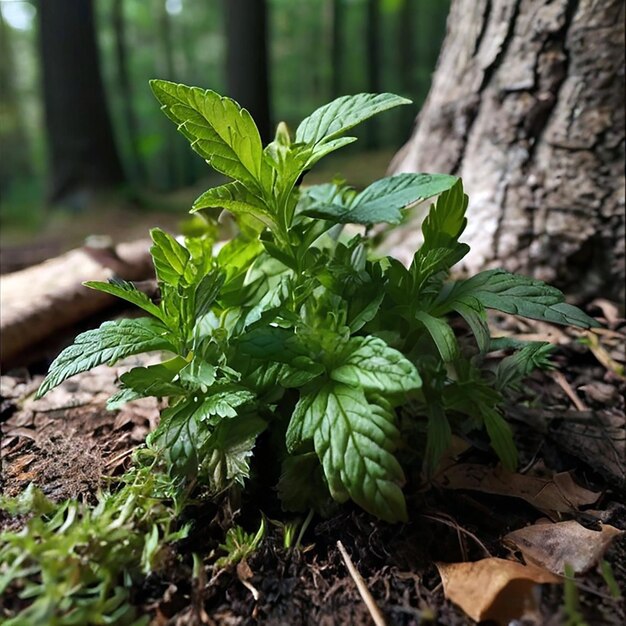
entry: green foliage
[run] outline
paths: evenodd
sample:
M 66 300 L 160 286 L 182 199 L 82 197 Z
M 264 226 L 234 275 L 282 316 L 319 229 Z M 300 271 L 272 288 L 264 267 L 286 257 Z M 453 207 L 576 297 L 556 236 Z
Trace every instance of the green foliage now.
M 258 548 L 266 533 L 266 523 L 265 518 L 262 518 L 260 526 L 255 534 L 249 533 L 239 526 L 235 525 L 227 531 L 224 544 L 220 544 L 219 548 L 227 554 L 217 559 L 215 563 L 216 567 L 226 567 L 235 565 L 250 555 Z
M 0 536 L 0 595 L 18 597 L 23 608 L 13 616 L 6 608 L 3 624 L 7 626 L 19 626 L 27 624 L 53 624 L 57 626 L 93 624 L 145 625 L 149 620 L 139 615 L 130 595 L 130 584 L 137 583 L 148 573 L 159 569 L 166 555 L 167 545 L 185 537 L 187 527 L 176 528 L 171 505 L 173 500 L 175 510 L 181 506 L 181 497 L 150 463 L 126 473 L 123 485 L 114 493 L 101 494 L 95 507 L 73 501 L 56 504 L 47 499 L 39 490 L 31 485 L 18 500 L 0 500 L 0 508 L 13 514 L 28 513 L 32 515 L 21 530 L 3 532 Z
M 460 240 L 466 224 L 467 199 L 460 180 L 447 175 L 403 174 L 377 181 L 359 193 L 340 183 L 300 189 L 302 177 L 321 157 L 354 140 L 343 134 L 367 118 L 408 101 L 393 94 L 344 96 L 319 109 L 299 125 L 294 136 L 280 123 L 274 141 L 263 148 L 253 119 L 238 104 L 211 91 L 153 80 L 151 86 L 165 113 L 208 163 L 233 181 L 203 193 L 192 208 L 209 219 L 212 211 L 221 207 L 236 215 L 241 233 L 215 254 L 210 236 L 178 240 L 155 228 L 152 251 L 161 297 L 157 305 L 123 281 L 88 285 L 131 301 L 153 317 L 110 322 L 81 336 L 56 359 L 39 393 L 90 367 L 144 351 L 161 350 L 170 354 L 161 364 L 132 370 L 121 377 L 121 390 L 109 402 L 113 409 L 128 400 L 149 395 L 168 398 L 159 426 L 150 436 L 147 445 L 164 459 L 171 479 L 181 485 L 201 484 L 214 495 L 251 476 L 256 438 L 265 430 L 273 453 L 283 466 L 278 491 L 286 510 L 328 510 L 330 498 L 339 503 L 350 499 L 367 511 L 389 522 L 406 520 L 403 461 L 421 455 L 431 470 L 445 451 L 454 430 L 485 429 L 504 466 L 514 468 L 517 458 L 511 430 L 500 411 L 507 393 L 535 368 L 548 366 L 549 347 L 537 343 L 505 346 L 511 353 L 494 369 L 484 355 L 504 347 L 491 340 L 485 311 L 490 308 L 557 323 L 591 327 L 595 321 L 565 302 L 561 292 L 541 282 L 494 269 L 462 281 L 448 282 L 450 270 L 469 250 Z M 407 269 L 392 257 L 375 258 L 369 237 L 342 235 L 342 224 L 400 223 L 403 208 L 438 195 L 422 226 L 423 242 Z M 255 543 L 248 537 L 231 535 L 225 549 L 240 558 L 241 546 Z M 454 318 L 464 320 L 476 342 L 460 336 Z M 410 404 L 410 415 L 400 424 L 395 409 Z
M 335 184 L 321 185 L 310 189 L 305 193 L 311 202 L 304 214 L 321 219 L 329 219 L 337 223 L 349 223 L 371 225 L 384 222 L 394 224 L 400 223 L 402 219 L 401 210 L 422 200 L 429 198 L 449 189 L 456 179 L 448 175 L 412 174 L 405 173 L 378 180 L 359 193 L 351 189 L 343 189 Z

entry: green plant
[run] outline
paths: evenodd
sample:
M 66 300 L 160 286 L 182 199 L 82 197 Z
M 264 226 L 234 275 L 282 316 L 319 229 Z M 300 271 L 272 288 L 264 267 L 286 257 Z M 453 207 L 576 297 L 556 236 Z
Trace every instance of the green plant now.
M 157 459 L 152 457 L 152 462 L 142 463 L 123 476 L 116 492 L 100 494 L 96 507 L 70 500 L 58 504 L 52 503 L 32 484 L 17 500 L 0 499 L 0 508 L 14 514 L 26 514 L 30 517 L 21 530 L 3 532 L 0 536 L 0 596 L 8 602 L 0 604 L 0 621 L 7 626 L 18 626 L 26 624 L 45 624 L 59 626 L 83 624 L 111 624 L 141 626 L 148 623 L 149 617 L 140 617 L 131 597 L 131 585 L 136 584 L 149 572 L 158 570 L 166 557 L 168 545 L 184 537 L 188 531 L 185 526 L 176 529 L 176 515 L 184 504 L 184 494 L 173 489 L 169 477 L 155 470 Z
M 507 389 L 515 385 L 536 366 L 545 366 L 549 346 L 543 343 L 524 344 L 490 337 L 486 312 L 488 308 L 556 323 L 591 327 L 595 321 L 565 302 L 561 292 L 541 282 L 500 270 L 484 271 L 466 280 L 448 281 L 451 268 L 468 253 L 468 246 L 458 241 L 466 225 L 467 199 L 460 180 L 448 175 L 403 174 L 381 179 L 360 192 L 338 183 L 300 189 L 301 177 L 324 156 L 355 140 L 344 133 L 373 115 L 409 101 L 391 94 L 345 96 L 325 105 L 303 121 L 293 135 L 280 123 L 275 140 L 264 148 L 251 116 L 236 103 L 213 92 L 162 81 L 152 81 L 152 88 L 164 112 L 212 167 L 234 180 L 199 196 L 191 211 L 209 216 L 217 209 L 228 209 L 237 219 L 241 233 L 215 253 L 211 237 L 188 238 L 182 243 L 159 229 L 152 230 L 152 254 L 161 294 L 158 305 L 126 281 L 90 282 L 87 286 L 118 296 L 142 308 L 149 316 L 106 322 L 98 329 L 84 333 L 54 361 L 39 391 L 39 396 L 76 373 L 141 352 L 162 351 L 171 356 L 158 365 L 136 368 L 121 376 L 121 390 L 109 402 L 110 409 L 142 396 L 168 397 L 168 405 L 147 444 L 165 454 L 172 477 L 186 484 L 200 482 L 215 494 L 248 477 L 256 438 L 265 430 L 275 458 L 283 459 L 278 490 L 285 510 L 325 509 L 329 494 L 337 503 L 351 499 L 368 512 L 390 522 L 407 518 L 403 489 L 405 467 L 424 457 L 432 468 L 450 442 L 451 432 L 486 428 L 494 450 L 509 469 L 517 463 L 511 431 L 500 410 Z M 368 235 L 344 236 L 343 224 L 400 224 L 405 207 L 438 195 L 422 226 L 423 241 L 408 269 L 392 257 L 376 257 Z M 487 353 L 505 348 L 511 352 L 495 369 L 488 366 Z M 462 320 L 474 335 L 472 342 L 458 327 L 454 319 Z M 410 406 L 399 421 L 396 408 Z
M 234 565 L 246 558 L 256 550 L 265 536 L 266 532 L 266 523 L 265 518 L 262 518 L 260 526 L 255 534 L 246 532 L 244 529 L 237 525 L 233 526 L 227 531 L 224 544 L 220 544 L 219 548 L 227 554 L 219 558 L 215 562 L 215 566 L 220 568 Z

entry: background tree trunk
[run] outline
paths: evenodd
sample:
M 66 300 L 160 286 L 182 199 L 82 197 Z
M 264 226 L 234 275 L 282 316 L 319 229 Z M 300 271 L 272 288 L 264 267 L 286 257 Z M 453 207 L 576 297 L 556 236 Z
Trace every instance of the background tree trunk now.
M 371 93 L 381 93 L 380 56 L 379 44 L 380 12 L 379 0 L 367 0 L 366 15 L 366 31 L 365 35 L 367 71 L 367 91 Z M 365 129 L 365 141 L 368 148 L 376 148 L 379 144 L 379 121 L 375 118 L 370 120 Z
M 496 264 L 553 282 L 582 299 L 596 295 L 624 299 L 624 156 L 625 125 L 623 95 L 624 75 L 624 1 L 612 0 L 454 0 L 449 17 L 447 34 L 430 92 L 409 142 L 398 152 L 390 167 L 391 172 L 420 171 L 445 172 L 461 175 L 470 198 L 469 223 L 464 240 L 473 247 L 466 265 L 472 270 Z M 415 228 L 406 230 L 405 237 L 414 237 Z
M 103 89 L 95 33 L 92 0 L 43 0 L 38 4 L 40 49 L 43 77 L 43 88 L 49 149 L 50 201 L 71 201 L 81 209 L 84 202 L 83 194 L 99 188 L 115 186 L 123 182 L 124 176 L 113 138 L 111 123 Z
M 227 40 L 226 62 L 227 82 L 227 95 L 235 100 L 250 112 L 258 127 L 263 141 L 272 139 L 267 53 L 267 9 L 265 0 L 224 0 Z
M 331 49 L 330 53 L 331 73 L 331 78 L 330 99 L 334 99 L 342 95 L 343 42 L 343 21 L 344 13 L 342 4 L 343 0 L 332 0 L 331 10 Z
M 140 127 L 134 104 L 134 87 L 129 66 L 129 61 L 123 0 L 113 0 L 112 9 L 112 19 L 115 36 L 115 55 L 117 79 L 122 99 L 123 114 L 127 133 L 130 159 L 135 180 L 139 183 L 146 184 L 146 170 L 139 149 Z
M 16 68 L 13 51 L 9 37 L 10 32 L 0 12 L 0 113 L 1 117 L 0 132 L 0 144 L 5 157 L 0 159 L 0 197 L 4 196 L 14 179 L 28 179 L 33 173 L 33 169 L 29 159 L 29 146 L 23 116 L 23 107 L 15 83 Z M 9 151 L 11 156 L 7 158 Z

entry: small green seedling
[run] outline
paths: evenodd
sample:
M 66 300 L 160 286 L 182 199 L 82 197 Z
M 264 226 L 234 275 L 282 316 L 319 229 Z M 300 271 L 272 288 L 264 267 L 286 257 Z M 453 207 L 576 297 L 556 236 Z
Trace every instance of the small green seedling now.
M 234 101 L 209 90 L 157 80 L 150 84 L 163 109 L 199 155 L 233 182 L 206 191 L 195 202 L 191 211 L 211 219 L 217 208 L 229 211 L 238 220 L 239 234 L 218 250 L 210 236 L 178 240 L 158 229 L 152 230 L 152 254 L 160 291 L 158 303 L 124 280 L 85 283 L 90 287 L 119 297 L 144 310 L 144 317 L 105 322 L 100 328 L 83 333 L 54 362 L 39 391 L 39 397 L 75 374 L 136 354 L 156 351 L 166 355 L 160 364 L 134 368 L 121 376 L 119 392 L 108 401 L 111 409 L 146 395 L 168 399 L 158 427 L 149 437 L 148 445 L 164 456 L 171 476 L 185 484 L 202 484 L 215 495 L 250 476 L 256 440 L 266 430 L 272 458 L 283 463 L 278 489 L 285 511 L 326 510 L 330 497 L 338 503 L 350 500 L 389 523 L 407 519 L 404 494 L 405 471 L 424 459 L 433 468 L 449 444 L 452 432 L 485 428 L 496 453 L 507 468 L 515 468 L 517 457 L 511 431 L 500 410 L 506 393 L 536 367 L 546 366 L 550 346 L 540 342 L 524 343 L 490 337 L 486 309 L 587 328 L 596 323 L 580 310 L 564 302 L 564 294 L 542 282 L 497 269 L 485 271 L 465 280 L 449 281 L 450 269 L 470 251 L 460 238 L 466 226 L 467 197 L 458 178 L 439 174 L 400 174 L 378 180 L 360 192 L 339 183 L 300 188 L 302 177 L 323 157 L 356 140 L 345 133 L 372 116 L 410 101 L 392 94 L 361 94 L 337 98 L 302 121 L 293 134 L 281 122 L 273 142 L 264 147 L 251 115 Z M 400 224 L 407 207 L 436 196 L 422 226 L 423 242 L 408 268 L 391 256 L 377 256 L 367 235 L 345 236 L 344 224 L 362 225 L 366 233 L 373 224 Z M 493 368 L 487 354 L 504 349 L 511 353 Z
M 219 558 L 215 562 L 215 567 L 222 568 L 235 565 L 256 551 L 266 534 L 266 522 L 263 516 L 259 528 L 255 534 L 249 533 L 236 524 L 227 531 L 224 544 L 220 544 L 219 548 L 227 554 Z

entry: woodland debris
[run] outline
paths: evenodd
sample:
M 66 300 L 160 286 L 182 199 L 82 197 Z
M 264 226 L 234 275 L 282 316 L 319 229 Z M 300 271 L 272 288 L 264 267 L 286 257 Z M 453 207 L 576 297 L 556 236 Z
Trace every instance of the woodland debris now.
M 102 366 L 81 374 L 67 381 L 40 400 L 34 401 L 32 397 L 41 379 L 37 377 L 24 381 L 9 375 L 1 377 L 1 389 L 8 416 L 2 425 L 2 436 L 0 440 L 0 487 L 6 495 L 18 495 L 29 483 L 34 482 L 46 491 L 47 495 L 56 500 L 94 492 L 104 470 L 109 475 L 128 461 L 132 452 L 156 426 L 159 413 L 156 398 L 145 398 L 129 403 L 116 412 L 105 410 L 106 399 L 116 391 L 116 378 L 133 365 L 146 365 L 151 361 L 137 357 L 130 357 L 113 368 Z
M 567 380 L 561 371 L 556 370 L 551 373 L 552 378 L 561 388 L 571 401 L 577 410 L 582 412 L 588 410 L 588 409 Z
M 558 513 L 575 512 L 582 506 L 594 504 L 601 494 L 583 488 L 574 482 L 571 473 L 567 472 L 556 474 L 550 478 L 514 473 L 505 470 L 500 467 L 491 467 L 480 464 L 453 464 L 435 477 L 436 484 L 445 489 L 464 489 L 497 495 L 521 498 L 539 510 L 548 513 Z
M 562 582 L 561 578 L 545 570 L 533 565 L 526 565 L 513 561 L 492 557 L 473 562 L 447 563 L 435 563 L 441 576 L 446 598 L 458 605 L 467 615 L 476 621 L 491 620 L 501 624 L 508 624 L 511 620 L 518 619 L 537 611 L 538 607 L 535 589 L 536 584 L 557 583 Z
M 115 301 L 111 296 L 83 287 L 82 282 L 89 280 L 106 280 L 115 275 L 127 280 L 144 280 L 154 275 L 149 253 L 150 241 L 138 240 L 133 242 L 120 244 L 116 248 L 90 244 L 29 268 L 0 277 L 0 289 L 2 293 L 0 304 L 0 331 L 2 338 L 0 349 L 0 362 L 5 369 L 15 363 L 18 356 L 61 329 L 71 326 L 105 308 Z
M 625 379 L 626 375 L 624 364 L 619 362 L 613 358 L 606 348 L 602 344 L 597 334 L 586 330 L 583 334 L 584 336 L 584 342 L 589 348 L 597 360 L 601 364 L 609 371 L 620 378 Z M 623 343 L 622 345 L 622 354 L 623 352 Z
M 353 562 L 342 542 L 338 539 L 337 544 L 338 548 L 350 575 L 354 581 L 361 597 L 365 604 L 371 616 L 373 621 L 376 626 L 386 626 L 386 622 L 365 582 Z
M 600 530 L 590 530 L 573 520 L 555 523 L 539 521 L 533 525 L 513 531 L 505 536 L 504 540 L 516 546 L 522 553 L 525 560 L 559 575 L 565 575 L 566 564 L 571 566 L 574 574 L 582 574 L 594 567 L 601 559 L 613 540 L 624 532 L 612 526 L 602 524 Z

